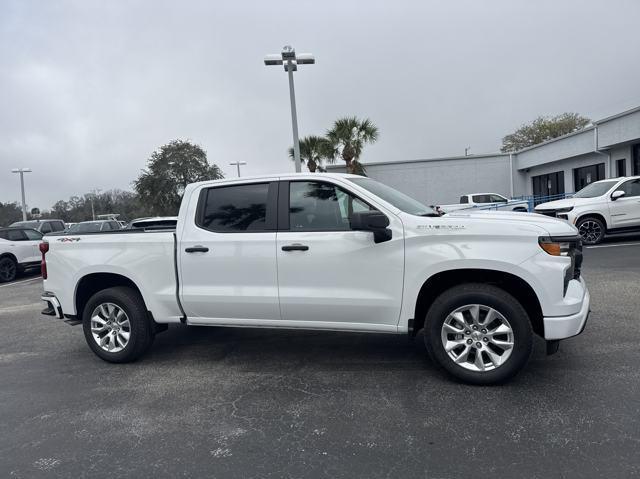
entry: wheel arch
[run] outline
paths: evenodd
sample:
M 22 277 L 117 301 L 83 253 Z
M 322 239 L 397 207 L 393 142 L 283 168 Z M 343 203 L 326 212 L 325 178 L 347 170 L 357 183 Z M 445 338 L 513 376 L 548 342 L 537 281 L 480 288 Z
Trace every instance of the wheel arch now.
M 534 332 L 539 336 L 544 337 L 543 313 L 539 299 L 533 287 L 525 280 L 514 274 L 502 271 L 487 269 L 454 269 L 439 272 L 434 274 L 425 281 L 419 291 L 415 306 L 414 320 L 411 334 L 415 335 L 424 325 L 424 320 L 429 309 L 435 300 L 440 294 L 454 286 L 467 283 L 475 283 L 492 284 L 502 289 L 513 296 L 523 305 L 529 316 Z
M 578 216 L 575 222 L 575 226 L 577 227 L 580 222 L 581 221 L 587 218 L 594 218 L 600 220 L 604 224 L 605 228 L 605 229 L 609 229 L 610 227 L 604 215 L 598 212 L 586 212 L 588 213 L 583 213 Z
M 129 278 L 123 275 L 115 273 L 91 273 L 82 277 L 77 284 L 74 296 L 74 303 L 76 310 L 76 314 L 78 318 L 82 318 L 85 307 L 91 296 L 100 291 L 113 287 L 121 286 L 128 287 L 136 291 L 140 296 L 144 303 L 144 298 L 139 287 Z
M 0 259 L 7 257 L 11 259 L 18 265 L 19 265 L 19 263 L 16 256 L 13 253 L 7 252 L 0 254 Z

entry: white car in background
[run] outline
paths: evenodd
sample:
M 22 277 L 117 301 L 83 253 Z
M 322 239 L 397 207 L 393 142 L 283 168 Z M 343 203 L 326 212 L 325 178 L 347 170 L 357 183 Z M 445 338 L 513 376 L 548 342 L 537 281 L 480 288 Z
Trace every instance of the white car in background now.
M 17 275 L 27 269 L 40 266 L 41 256 L 39 249 L 43 236 L 40 232 L 30 228 L 13 228 L 0 228 L 0 283 L 3 282 L 13 281 Z
M 462 195 L 458 204 L 440 205 L 436 206 L 439 212 L 449 213 L 453 211 L 472 208 L 485 207 L 493 209 L 492 207 L 499 211 L 528 212 L 528 202 L 524 200 L 511 200 L 497 193 L 475 193 Z
M 589 184 L 570 198 L 540 204 L 535 207 L 535 212 L 565 220 L 576 226 L 585 244 L 596 244 L 601 242 L 606 234 L 622 233 L 632 231 L 640 231 L 640 176 L 633 176 L 602 180 Z

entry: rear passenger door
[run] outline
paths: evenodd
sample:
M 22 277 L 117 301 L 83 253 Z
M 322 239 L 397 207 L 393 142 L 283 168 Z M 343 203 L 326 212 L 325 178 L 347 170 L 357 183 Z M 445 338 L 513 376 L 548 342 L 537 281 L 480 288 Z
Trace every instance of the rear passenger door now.
M 402 222 L 392 213 L 384 213 L 389 217 L 392 240 L 375 244 L 372 232 L 351 230 L 350 225 L 351 212 L 377 209 L 343 186 L 327 181 L 308 181 L 283 181 L 280 186 L 277 249 L 280 305 L 282 318 L 290 326 L 313 328 L 393 331 L 397 327 L 402 299 L 404 264 L 404 240 Z
M 178 252 L 180 273 L 182 303 L 190 324 L 218 324 L 251 325 L 280 320 L 277 284 L 277 270 L 275 248 L 276 230 L 277 183 L 263 180 L 252 183 L 223 184 L 201 189 L 197 200 L 198 204 L 193 217 L 187 217 L 180 239 Z

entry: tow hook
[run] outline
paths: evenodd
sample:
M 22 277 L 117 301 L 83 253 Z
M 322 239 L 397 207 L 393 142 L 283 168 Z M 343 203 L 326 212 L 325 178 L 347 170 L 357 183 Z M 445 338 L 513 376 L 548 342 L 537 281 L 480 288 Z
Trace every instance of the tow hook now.
M 547 355 L 551 355 L 555 354 L 558 350 L 559 348 L 560 340 L 547 340 L 546 343 L 546 351 Z

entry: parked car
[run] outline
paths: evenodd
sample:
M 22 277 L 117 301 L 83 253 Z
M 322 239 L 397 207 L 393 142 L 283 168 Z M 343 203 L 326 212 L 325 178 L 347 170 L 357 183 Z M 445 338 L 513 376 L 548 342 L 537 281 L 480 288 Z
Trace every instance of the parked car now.
M 570 198 L 540 204 L 535 207 L 535 212 L 545 215 L 562 219 L 576 226 L 584 243 L 589 244 L 598 244 L 604 239 L 605 235 L 635 231 L 640 231 L 640 176 L 631 176 L 597 181 L 589 184 Z
M 115 220 L 97 220 L 95 221 L 89 221 L 77 223 L 74 224 L 67 229 L 66 232 L 75 234 L 80 233 L 87 233 L 102 232 L 109 231 L 120 230 L 121 228 L 120 224 Z
M 41 256 L 39 249 L 39 245 L 43 237 L 42 233 L 30 228 L 13 227 L 11 228 L 0 228 L 0 282 L 5 282 L 14 280 L 17 275 L 26 270 L 31 268 L 40 266 Z
M 481 207 L 495 207 L 496 210 L 505 211 L 528 212 L 528 202 L 523 200 L 511 200 L 497 193 L 476 193 L 461 195 L 459 204 L 438 205 L 437 209 L 445 213 L 449 213 L 457 210 Z
M 175 228 L 177 223 L 178 217 L 148 217 L 146 218 L 139 218 L 131 221 L 126 227 L 128 229 L 168 229 Z
M 93 352 L 106 361 L 119 363 L 137 360 L 150 346 L 156 333 L 173 323 L 204 326 L 254 327 L 389 333 L 414 335 L 423 329 L 427 349 L 434 361 L 455 377 L 471 383 L 485 384 L 505 381 L 522 369 L 531 355 L 534 333 L 547 340 L 548 353 L 556 351 L 558 341 L 581 333 L 586 323 L 591 298 L 581 274 L 581 243 L 575 227 L 546 216 L 504 212 L 465 212 L 439 216 L 433 209 L 373 179 L 353 174 L 295 174 L 201 182 L 186 187 L 175 230 L 128 230 L 121 234 L 67 235 L 46 236 L 42 245 L 45 313 L 83 324 L 85 338 Z
M 60 232 L 65 230 L 65 225 L 64 221 L 55 219 L 49 219 L 41 220 L 34 220 L 22 221 L 16 222 L 10 225 L 10 227 L 27 228 L 36 230 L 43 234 L 46 234 L 54 232 Z

